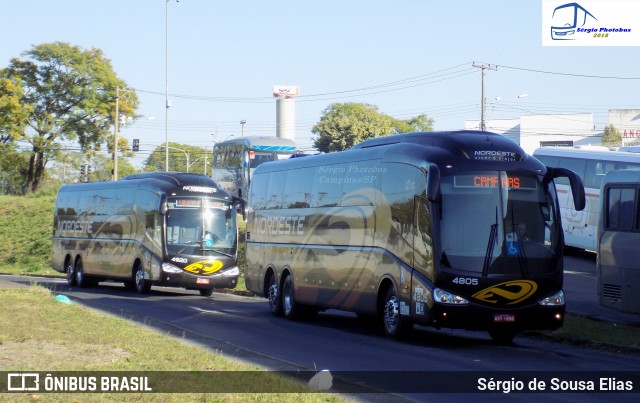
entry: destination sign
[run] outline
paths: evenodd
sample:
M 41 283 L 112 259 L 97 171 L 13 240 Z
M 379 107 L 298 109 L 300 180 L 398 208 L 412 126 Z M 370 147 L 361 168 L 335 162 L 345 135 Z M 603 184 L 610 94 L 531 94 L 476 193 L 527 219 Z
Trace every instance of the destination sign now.
M 169 207 L 182 208 L 187 208 L 192 207 L 196 208 L 200 207 L 213 208 L 220 208 L 225 209 L 230 206 L 229 203 L 227 203 L 215 200 L 196 198 L 178 198 L 169 201 Z
M 459 188 L 495 188 L 499 186 L 504 188 L 515 189 L 525 189 L 532 190 L 536 189 L 536 180 L 532 177 L 510 176 L 486 175 L 458 175 L 454 177 L 454 187 Z

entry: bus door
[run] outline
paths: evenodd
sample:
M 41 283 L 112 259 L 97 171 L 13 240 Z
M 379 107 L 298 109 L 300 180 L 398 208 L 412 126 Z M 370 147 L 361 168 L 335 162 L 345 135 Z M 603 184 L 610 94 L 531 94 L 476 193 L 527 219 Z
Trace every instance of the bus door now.
M 433 284 L 435 277 L 433 255 L 431 216 L 429 209 L 429 202 L 421 197 L 415 196 L 414 198 L 415 214 L 413 258 L 413 265 L 414 271 L 412 277 L 418 273 Z M 412 281 L 412 290 L 411 313 L 419 318 L 428 316 L 427 295 L 427 291 L 421 287 L 417 286 L 417 282 Z

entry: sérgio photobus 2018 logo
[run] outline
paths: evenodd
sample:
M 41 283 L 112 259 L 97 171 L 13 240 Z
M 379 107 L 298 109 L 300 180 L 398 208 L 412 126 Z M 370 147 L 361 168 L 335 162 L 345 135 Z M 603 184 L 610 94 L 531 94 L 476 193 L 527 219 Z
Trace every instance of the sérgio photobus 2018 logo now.
M 550 30 L 551 40 L 557 43 L 562 41 L 587 42 L 594 45 L 602 45 L 613 44 L 618 41 L 632 39 L 627 35 L 631 35 L 631 26 L 628 22 L 628 14 L 637 6 L 623 2 L 605 2 L 597 0 L 586 0 L 580 3 L 572 2 L 573 3 L 549 2 L 543 3 L 543 9 L 547 15 L 544 16 Z

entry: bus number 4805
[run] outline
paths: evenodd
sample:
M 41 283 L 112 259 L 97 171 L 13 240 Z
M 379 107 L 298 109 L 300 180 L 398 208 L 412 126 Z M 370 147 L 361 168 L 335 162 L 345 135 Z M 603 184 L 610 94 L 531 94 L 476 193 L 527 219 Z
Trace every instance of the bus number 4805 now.
M 457 277 L 453 279 L 453 283 L 455 284 L 464 285 L 478 285 L 478 280 L 477 278 Z

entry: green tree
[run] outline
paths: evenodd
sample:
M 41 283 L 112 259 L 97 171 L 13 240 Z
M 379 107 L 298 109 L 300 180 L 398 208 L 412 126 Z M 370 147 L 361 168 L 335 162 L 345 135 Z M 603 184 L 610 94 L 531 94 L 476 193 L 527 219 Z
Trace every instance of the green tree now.
M 169 171 L 200 173 L 203 174 L 209 174 L 211 161 L 211 151 L 207 151 L 205 148 L 169 142 Z M 144 163 L 144 171 L 148 172 L 165 171 L 166 155 L 166 149 L 164 143 L 154 150 Z M 188 155 L 189 167 L 187 170 L 187 157 Z M 205 171 L 205 160 L 207 167 Z
M 407 120 L 398 120 L 379 112 L 377 107 L 373 105 L 360 103 L 335 103 L 328 106 L 324 111 L 320 121 L 313 127 L 312 132 L 318 136 L 314 141 L 314 147 L 323 152 L 342 151 L 362 141 L 373 137 L 386 136 L 392 134 L 413 131 L 431 131 L 434 120 L 423 114 Z
M 20 137 L 26 125 L 29 112 L 31 110 L 30 105 L 23 105 L 20 101 L 24 95 L 24 91 L 21 85 L 21 80 L 15 77 L 13 81 L 7 78 L 2 77 L 2 72 L 0 69 L 0 144 L 5 144 L 13 142 Z
M 13 144 L 0 144 L 0 194 L 22 194 L 25 174 L 28 168 L 28 157 L 17 149 Z
M 91 166 L 91 172 L 88 179 L 93 182 L 98 181 L 112 181 L 112 173 L 113 161 L 111 157 L 99 154 L 87 155 L 86 153 L 66 150 L 61 150 L 57 156 L 55 161 L 48 170 L 49 176 L 53 180 L 63 184 L 68 183 L 75 183 L 85 180 L 81 173 L 81 166 L 87 164 Z M 119 158 L 118 163 L 119 178 L 138 172 L 138 171 L 126 158 Z
M 8 67 L 0 71 L 0 76 L 22 87 L 23 92 L 19 97 L 28 114 L 25 128 L 16 139 L 30 143 L 29 163 L 26 179 L 26 184 L 29 190 L 36 190 L 44 179 L 46 163 L 52 156 L 61 141 L 77 141 L 83 151 L 98 150 L 103 143 L 113 143 L 112 128 L 115 121 L 115 100 L 117 88 L 126 88 L 126 84 L 116 76 L 110 62 L 99 49 L 84 50 L 63 42 L 36 45 L 22 55 L 27 59 L 12 58 Z M 134 116 L 138 103 L 135 93 L 119 101 L 120 115 Z M 12 130 L 17 131 L 18 125 L 13 125 Z
M 618 147 L 622 145 L 622 137 L 619 131 L 611 124 L 605 127 L 603 132 L 602 139 L 602 145 L 610 147 Z

